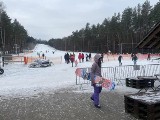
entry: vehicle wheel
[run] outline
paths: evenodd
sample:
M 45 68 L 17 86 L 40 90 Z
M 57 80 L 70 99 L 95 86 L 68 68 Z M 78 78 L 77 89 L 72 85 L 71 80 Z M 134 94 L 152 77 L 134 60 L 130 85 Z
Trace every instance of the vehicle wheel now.
M 2 69 L 0 69 L 0 74 L 3 74 L 4 72 L 4 70 Z

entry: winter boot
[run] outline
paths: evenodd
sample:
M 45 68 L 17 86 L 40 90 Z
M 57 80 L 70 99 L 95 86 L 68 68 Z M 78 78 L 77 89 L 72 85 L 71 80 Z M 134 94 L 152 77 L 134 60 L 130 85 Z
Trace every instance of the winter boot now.
M 99 105 L 93 105 L 97 108 L 101 108 L 101 106 Z

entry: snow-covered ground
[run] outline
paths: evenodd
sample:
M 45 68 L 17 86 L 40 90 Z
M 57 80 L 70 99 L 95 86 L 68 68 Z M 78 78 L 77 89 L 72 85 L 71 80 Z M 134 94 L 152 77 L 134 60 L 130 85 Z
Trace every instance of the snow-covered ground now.
M 12 96 L 16 95 L 21 96 L 28 96 L 39 93 L 40 92 L 48 92 L 59 89 L 59 88 L 63 88 L 71 86 L 75 86 L 76 80 L 75 72 L 76 68 L 81 67 L 91 67 L 91 66 L 93 62 L 89 62 L 79 63 L 77 67 L 72 67 L 71 64 L 66 64 L 63 59 L 62 64 L 56 64 L 50 67 L 42 68 L 29 68 L 28 65 L 23 64 L 25 63 L 10 63 L 3 68 L 5 72 L 4 73 L 3 75 L 0 75 L 0 95 L 5 96 Z M 40 44 L 35 47 L 35 48 L 32 53 L 27 54 L 27 56 L 37 56 L 37 52 L 44 53 L 45 53 L 46 57 L 60 57 L 64 58 L 65 51 L 60 51 L 48 46 L 46 45 Z M 137 90 L 130 88 L 128 88 L 124 87 L 126 86 L 118 85 L 120 86 L 116 86 L 116 90 L 120 92 L 127 92 L 125 91 L 133 92 Z M 111 66 L 118 66 L 118 62 L 117 60 L 115 61 L 108 61 L 103 63 L 102 66 L 106 67 Z M 138 64 L 141 65 L 149 64 L 153 64 L 153 62 L 149 62 L 145 60 L 141 61 L 138 61 Z M 124 66 L 125 65 L 133 65 L 133 62 L 130 60 L 126 61 L 122 61 Z M 88 86 L 84 86 L 87 88 L 86 92 L 91 91 L 92 91 L 92 87 Z M 78 52 L 75 52 L 76 58 L 76 60 L 78 56 Z M 94 56 L 94 54 L 91 55 Z M 80 92 L 82 91 L 77 91 Z

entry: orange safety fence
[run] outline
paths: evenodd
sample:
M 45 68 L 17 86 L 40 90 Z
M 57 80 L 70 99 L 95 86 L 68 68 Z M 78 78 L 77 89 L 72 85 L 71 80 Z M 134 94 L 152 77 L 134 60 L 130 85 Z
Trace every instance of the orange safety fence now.
M 35 57 L 29 56 L 30 57 L 24 56 L 1 56 L 4 57 L 5 62 L 24 62 L 25 64 L 29 63 L 29 64 L 33 62 L 37 59 L 42 59 L 43 59 L 41 56 L 40 58 L 39 57 Z M 104 63 L 106 61 L 116 61 L 118 60 L 118 56 L 120 55 L 117 54 L 105 54 L 103 58 Z M 63 60 L 62 56 L 58 56 L 60 57 L 50 57 L 44 58 L 44 60 L 45 59 L 48 60 L 48 59 L 55 64 L 61 64 L 62 62 L 62 58 Z M 147 60 L 148 54 L 142 54 L 138 53 L 140 54 L 136 54 L 138 58 L 138 60 Z M 122 54 L 123 60 L 131 60 L 131 54 Z M 156 59 L 156 57 L 160 57 L 160 54 L 151 54 L 150 57 L 151 55 L 151 59 L 155 57 Z M 92 61 L 94 61 L 92 57 L 90 61 L 94 62 Z
M 53 61 L 53 64 L 61 64 L 62 62 L 62 57 L 61 56 L 59 57 L 49 57 L 43 58 L 47 60 L 49 59 L 52 63 Z M 42 57 L 38 58 L 40 57 L 27 57 L 27 63 L 31 63 L 35 61 L 37 59 L 43 59 Z
M 137 54 L 138 59 L 142 60 L 146 60 L 148 56 L 148 54 Z M 160 57 L 160 54 L 150 54 L 150 57 L 151 59 L 155 57 Z
M 118 60 L 118 56 L 120 55 L 117 54 L 105 54 L 103 59 L 104 63 L 106 61 L 114 61 Z M 143 54 L 137 53 L 139 54 L 136 54 L 138 58 L 138 60 L 147 60 L 148 54 Z M 131 54 L 122 54 L 123 60 L 131 60 L 132 58 L 131 59 Z M 151 54 L 150 56 L 151 58 L 156 57 L 160 57 L 160 54 Z
M 40 57 L 34 57 L 20 56 L 3 56 L 6 63 L 7 62 L 21 62 L 25 64 L 28 64 L 29 62 L 29 64 L 33 62 L 37 59 L 43 59 L 42 57 L 38 58 Z M 53 61 L 53 64 L 61 64 L 62 62 L 62 57 L 61 56 L 59 57 L 51 57 L 43 58 L 47 60 L 49 59 L 52 63 Z

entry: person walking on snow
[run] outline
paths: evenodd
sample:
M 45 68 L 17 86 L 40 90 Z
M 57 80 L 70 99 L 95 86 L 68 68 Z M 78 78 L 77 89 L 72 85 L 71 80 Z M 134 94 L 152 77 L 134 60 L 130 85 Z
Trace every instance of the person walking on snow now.
M 89 53 L 89 61 L 91 58 L 91 53 Z
M 86 55 L 86 60 L 87 62 L 89 57 L 87 53 Z
M 66 64 L 67 62 L 67 54 L 65 52 L 64 58 Z
M 101 108 L 100 104 L 99 103 L 99 94 L 101 93 L 102 87 L 103 86 L 96 86 L 95 80 L 95 76 L 99 76 L 102 77 L 101 72 L 101 64 L 102 60 L 101 62 L 101 56 L 98 54 L 97 53 L 94 57 L 94 63 L 92 64 L 91 71 L 91 85 L 92 85 L 94 89 L 94 93 L 92 94 L 91 99 L 92 100 L 94 101 L 94 106 L 97 108 Z
M 152 59 L 151 58 L 150 54 L 149 52 L 147 59 L 148 60 Z
M 69 62 L 69 54 L 67 52 L 66 57 L 67 65 Z
M 70 60 L 72 64 L 72 68 L 73 67 L 73 63 L 75 60 L 74 55 L 72 53 L 70 56 Z
M 135 66 L 137 63 L 138 58 L 135 53 L 132 58 L 132 60 L 134 63 Z
M 81 59 L 82 57 L 82 62 L 84 62 L 84 54 L 82 52 L 81 57 L 82 55 Z
M 80 64 L 81 62 L 81 57 L 82 59 L 81 53 L 79 53 L 78 57 Z
M 122 61 L 122 55 L 120 54 L 118 58 L 119 64 L 120 67 L 122 64 L 121 59 Z

